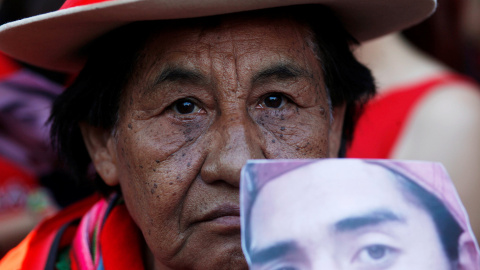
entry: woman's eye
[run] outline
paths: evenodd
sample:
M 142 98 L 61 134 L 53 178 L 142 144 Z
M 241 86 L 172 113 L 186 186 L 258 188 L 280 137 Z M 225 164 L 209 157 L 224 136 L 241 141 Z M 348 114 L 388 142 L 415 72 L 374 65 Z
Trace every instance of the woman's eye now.
M 262 103 L 263 106 L 261 107 L 274 108 L 280 108 L 284 106 L 287 100 L 287 98 L 283 95 L 279 93 L 274 93 L 276 94 L 271 94 L 265 97 Z
M 190 114 L 198 112 L 200 109 L 200 107 L 196 105 L 197 104 L 193 101 L 189 99 L 185 98 L 181 99 L 180 99 L 173 103 L 172 108 L 176 113 L 181 114 Z

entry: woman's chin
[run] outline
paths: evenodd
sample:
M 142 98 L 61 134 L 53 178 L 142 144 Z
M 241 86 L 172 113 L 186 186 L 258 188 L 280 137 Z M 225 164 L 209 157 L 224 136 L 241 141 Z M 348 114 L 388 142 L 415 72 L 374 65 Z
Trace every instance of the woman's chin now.
M 204 240 L 194 237 L 194 235 L 187 241 L 185 243 L 181 250 L 177 253 L 175 257 L 168 261 L 164 262 L 158 259 L 158 265 L 155 265 L 154 269 L 203 269 L 207 270 L 212 269 L 219 270 L 226 269 L 248 269 L 248 266 L 241 248 L 240 235 L 238 232 L 238 234 L 224 235 L 211 236 Z M 204 234 L 202 238 L 206 237 Z

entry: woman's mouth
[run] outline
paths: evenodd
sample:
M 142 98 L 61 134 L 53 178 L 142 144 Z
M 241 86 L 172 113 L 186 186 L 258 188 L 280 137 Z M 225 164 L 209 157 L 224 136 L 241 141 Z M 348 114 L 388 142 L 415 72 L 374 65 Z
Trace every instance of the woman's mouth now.
M 197 224 L 202 223 L 209 226 L 216 231 L 227 233 L 228 232 L 240 232 L 240 209 L 238 205 L 230 204 L 224 204 L 216 207 L 202 216 L 199 220 L 195 222 Z

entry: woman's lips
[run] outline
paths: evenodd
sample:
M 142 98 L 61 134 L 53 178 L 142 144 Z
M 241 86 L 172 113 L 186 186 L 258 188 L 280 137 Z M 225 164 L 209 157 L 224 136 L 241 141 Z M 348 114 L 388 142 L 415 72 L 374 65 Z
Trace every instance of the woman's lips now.
M 240 231 L 240 210 L 239 206 L 230 204 L 225 204 L 217 207 L 207 213 L 199 219 L 196 223 L 203 223 L 207 225 L 212 226 L 213 229 L 221 231 Z

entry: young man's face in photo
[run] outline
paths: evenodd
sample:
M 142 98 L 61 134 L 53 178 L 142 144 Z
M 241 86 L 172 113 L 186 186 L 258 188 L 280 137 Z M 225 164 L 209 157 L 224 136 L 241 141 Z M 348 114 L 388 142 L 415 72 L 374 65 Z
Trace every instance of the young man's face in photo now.
M 251 212 L 251 240 L 250 253 L 253 269 L 352 269 L 373 270 L 392 269 L 425 270 L 430 269 L 441 270 L 454 269 L 444 251 L 433 221 L 429 213 L 403 194 L 400 186 L 392 173 L 378 166 L 362 164 L 358 161 L 353 161 L 349 170 L 342 170 L 331 165 L 329 161 L 311 164 L 285 174 L 267 183 L 258 195 Z M 322 175 L 312 179 L 311 175 Z

